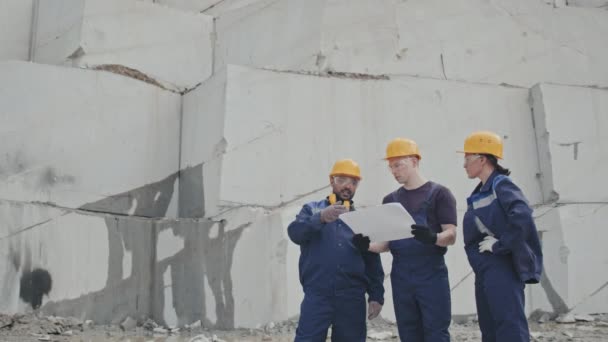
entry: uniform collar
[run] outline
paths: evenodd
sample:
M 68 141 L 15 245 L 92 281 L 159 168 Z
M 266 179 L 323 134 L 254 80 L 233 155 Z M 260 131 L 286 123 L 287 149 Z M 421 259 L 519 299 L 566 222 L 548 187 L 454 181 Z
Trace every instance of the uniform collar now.
M 485 184 L 479 183 L 477 187 L 475 188 L 474 193 L 491 191 L 494 178 L 498 175 L 498 171 L 494 170 L 490 176 L 488 178 Z
M 353 200 L 352 199 L 348 201 L 350 201 L 350 203 L 351 211 L 355 210 L 355 205 Z M 329 196 L 328 196 L 324 199 L 324 203 L 325 202 L 327 206 L 331 205 L 329 201 Z

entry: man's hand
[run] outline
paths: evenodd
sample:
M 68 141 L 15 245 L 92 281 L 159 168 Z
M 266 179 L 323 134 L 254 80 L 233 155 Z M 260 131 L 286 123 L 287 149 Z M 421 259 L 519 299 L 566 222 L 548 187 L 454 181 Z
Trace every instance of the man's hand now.
M 371 320 L 372 320 L 377 317 L 380 313 L 382 309 L 382 305 L 379 303 L 375 301 L 370 301 L 368 305 L 368 319 Z
M 486 236 L 483 241 L 482 240 L 479 244 L 479 253 L 488 252 L 492 253 L 493 251 L 493 246 L 498 240 L 495 238 L 491 236 Z
M 322 210 L 320 215 L 321 221 L 325 223 L 329 223 L 334 221 L 337 220 L 340 214 L 348 212 L 348 210 L 344 205 L 340 204 L 335 204 L 329 206 Z
M 425 244 L 436 244 L 437 240 L 437 233 L 431 231 L 429 227 L 422 225 L 415 224 L 411 226 L 412 230 L 412 234 L 414 235 L 414 239 L 415 239 Z
M 370 238 L 361 234 L 355 234 L 352 239 L 352 242 L 355 247 L 362 253 L 363 253 L 369 250 L 370 244 Z

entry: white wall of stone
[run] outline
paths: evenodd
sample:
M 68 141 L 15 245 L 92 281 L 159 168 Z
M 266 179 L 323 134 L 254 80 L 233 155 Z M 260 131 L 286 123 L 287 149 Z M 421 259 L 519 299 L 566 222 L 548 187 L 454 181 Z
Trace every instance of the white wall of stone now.
M 607 58 L 608 48 L 602 43 L 608 16 L 608 11 L 568 8 L 555 8 L 540 1 L 519 0 L 477 1 L 461 0 L 446 2 L 440 0 L 388 1 L 379 5 L 373 0 L 357 1 L 354 5 L 348 0 L 328 0 L 325 10 L 321 53 L 325 58 L 325 68 L 340 71 L 382 74 L 402 74 L 497 84 L 503 83 L 529 87 L 540 81 L 577 85 L 606 85 L 608 77 L 602 61 Z
M 64 207 L 74 208 L 160 180 L 177 171 L 179 166 L 180 96 L 143 82 L 102 71 L 93 71 L 20 62 L 0 62 L 0 96 L 2 103 L 0 114 L 3 130 L 0 139 L 2 164 L 0 168 L 0 192 L 5 200 L 45 202 Z M 130 214 L 126 209 L 120 214 Z
M 532 203 L 540 203 L 540 190 L 536 175 L 538 169 L 531 113 L 528 103 L 528 90 L 406 77 L 397 77 L 386 80 L 321 77 L 229 66 L 224 134 L 226 141 L 226 151 L 223 158 L 220 199 L 223 205 L 247 205 L 278 206 L 310 192 L 328 186 L 328 171 L 335 160 L 344 157 L 350 157 L 362 164 L 363 180 L 357 197 L 360 205 L 376 205 L 384 195 L 398 186 L 387 171 L 383 160 L 386 143 L 398 136 L 410 137 L 418 142 L 423 153 L 422 170 L 427 176 L 449 186 L 459 200 L 460 208 L 465 208 L 464 199 L 474 186 L 474 182 L 467 180 L 462 167 L 462 155 L 455 152 L 462 148 L 462 141 L 471 130 L 482 126 L 496 131 L 506 137 L 506 164 L 513 167 L 516 179 L 525 188 Z M 247 178 L 241 175 L 246 166 Z
M 19 311 L 28 307 L 19 297 L 19 280 L 26 266 L 14 267 L 14 254 L 50 271 L 55 286 L 44 300 L 46 313 L 98 315 L 101 320 L 112 321 L 113 304 L 121 315 L 152 314 L 169 325 L 183 325 L 200 316 L 204 324 L 252 327 L 297 315 L 302 297 L 297 266 L 299 247 L 289 241 L 285 230 L 303 203 L 325 197 L 329 191 L 327 174 L 335 159 L 349 157 L 360 162 L 364 178 L 355 200 L 359 207 L 379 204 L 383 196 L 397 187 L 382 159 L 387 142 L 399 135 L 417 140 L 422 152 L 421 172 L 430 179 L 448 186 L 456 196 L 460 220 L 465 209 L 465 199 L 477 182 L 466 179 L 459 150 L 467 134 L 478 129 L 496 130 L 505 140 L 505 164 L 534 207 L 545 255 L 545 276 L 539 285 L 527 287 L 527 310 L 606 312 L 608 280 L 602 271 L 608 259 L 601 228 L 606 219 L 606 188 L 600 180 L 606 172 L 607 150 L 608 73 L 607 58 L 608 13 L 601 8 L 603 2 L 573 1 L 566 4 L 524 0 L 467 1 L 277 0 L 161 0 L 135 1 L 67 0 L 41 1 L 36 11 L 31 0 L 0 2 L 0 60 L 27 60 L 32 54 L 36 63 L 0 62 L 0 227 L 0 250 L 0 310 Z M 461 235 L 447 255 L 454 315 L 475 313 L 472 274 L 463 251 Z M 129 309 L 136 292 L 149 282 L 161 286 L 143 294 L 160 301 L 140 312 Z M 122 74 L 86 70 L 102 64 L 115 64 L 137 70 L 135 75 L 113 68 Z M 383 317 L 394 320 L 389 278 Z M 93 296 L 109 303 L 93 313 L 83 304 Z M 94 265 L 103 272 L 80 278 L 82 265 Z M 121 216 L 184 216 L 182 221 Z M 102 214 L 69 210 L 92 204 Z M 152 273 L 137 273 L 142 264 L 155 264 Z M 382 255 L 387 275 L 390 271 L 391 255 Z M 145 77 L 156 86 L 133 79 Z M 193 294 L 191 304 L 183 296 Z M 74 254 L 85 256 L 71 262 Z
M 605 186 L 602 181 L 608 158 L 606 127 L 608 123 L 606 116 L 608 109 L 608 90 L 589 87 L 578 87 L 541 84 L 531 89 L 531 96 L 538 150 L 544 201 L 551 203 L 537 212 L 539 227 L 543 234 L 546 273 L 556 294 L 545 293 L 555 301 L 559 299 L 575 312 L 603 312 L 602 303 L 606 303 L 607 293 L 603 290 L 608 282 L 605 272 L 594 272 L 603 269 L 608 261 L 608 256 L 600 246 L 606 238 L 601 228 L 606 212 L 605 208 L 608 203 Z M 542 307 L 542 296 L 533 290 L 534 298 L 541 300 L 531 306 Z
M 546 172 L 551 174 L 544 187 L 545 197 L 554 197 L 561 203 L 600 202 L 608 202 L 608 195 L 605 188 L 597 185 L 594 180 L 599 181 L 608 171 L 608 165 L 605 161 L 608 157 L 607 135 L 608 123 L 608 91 L 600 89 L 577 87 L 558 86 L 546 84 L 542 84 L 533 88 L 535 120 L 538 124 L 537 131 L 539 138 L 539 146 L 542 150 Z M 590 181 L 581 181 L 582 178 Z

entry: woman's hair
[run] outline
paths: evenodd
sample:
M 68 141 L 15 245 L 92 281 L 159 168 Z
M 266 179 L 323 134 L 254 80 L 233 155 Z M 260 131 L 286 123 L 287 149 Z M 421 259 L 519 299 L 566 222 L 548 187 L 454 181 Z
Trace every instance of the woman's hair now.
M 507 175 L 507 176 L 511 174 L 511 172 L 509 169 L 505 168 L 498 164 L 498 161 L 496 157 L 492 155 L 488 154 L 481 154 L 486 157 L 494 167 L 498 173 L 503 175 Z

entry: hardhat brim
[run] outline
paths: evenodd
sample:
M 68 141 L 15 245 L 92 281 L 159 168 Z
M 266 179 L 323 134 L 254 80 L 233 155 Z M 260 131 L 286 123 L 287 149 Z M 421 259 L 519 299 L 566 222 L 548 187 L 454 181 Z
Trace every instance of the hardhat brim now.
M 350 174 L 340 173 L 336 173 L 334 174 L 330 174 L 329 176 L 331 177 L 338 176 L 354 178 L 360 180 L 362 180 L 362 178 L 361 176 L 357 176 Z
M 399 156 L 385 157 L 381 159 L 386 161 L 392 159 L 399 158 L 416 157 L 420 160 L 422 159 L 420 155 L 416 154 L 411 154 L 407 155 L 401 155 Z
M 468 153 L 475 154 L 488 154 L 490 153 L 478 152 L 469 152 L 457 150 L 456 153 L 460 153 L 464 154 Z M 500 157 L 494 155 L 494 157 L 495 157 L 502 160 L 504 158 Z M 491 153 L 490 155 L 492 155 Z

